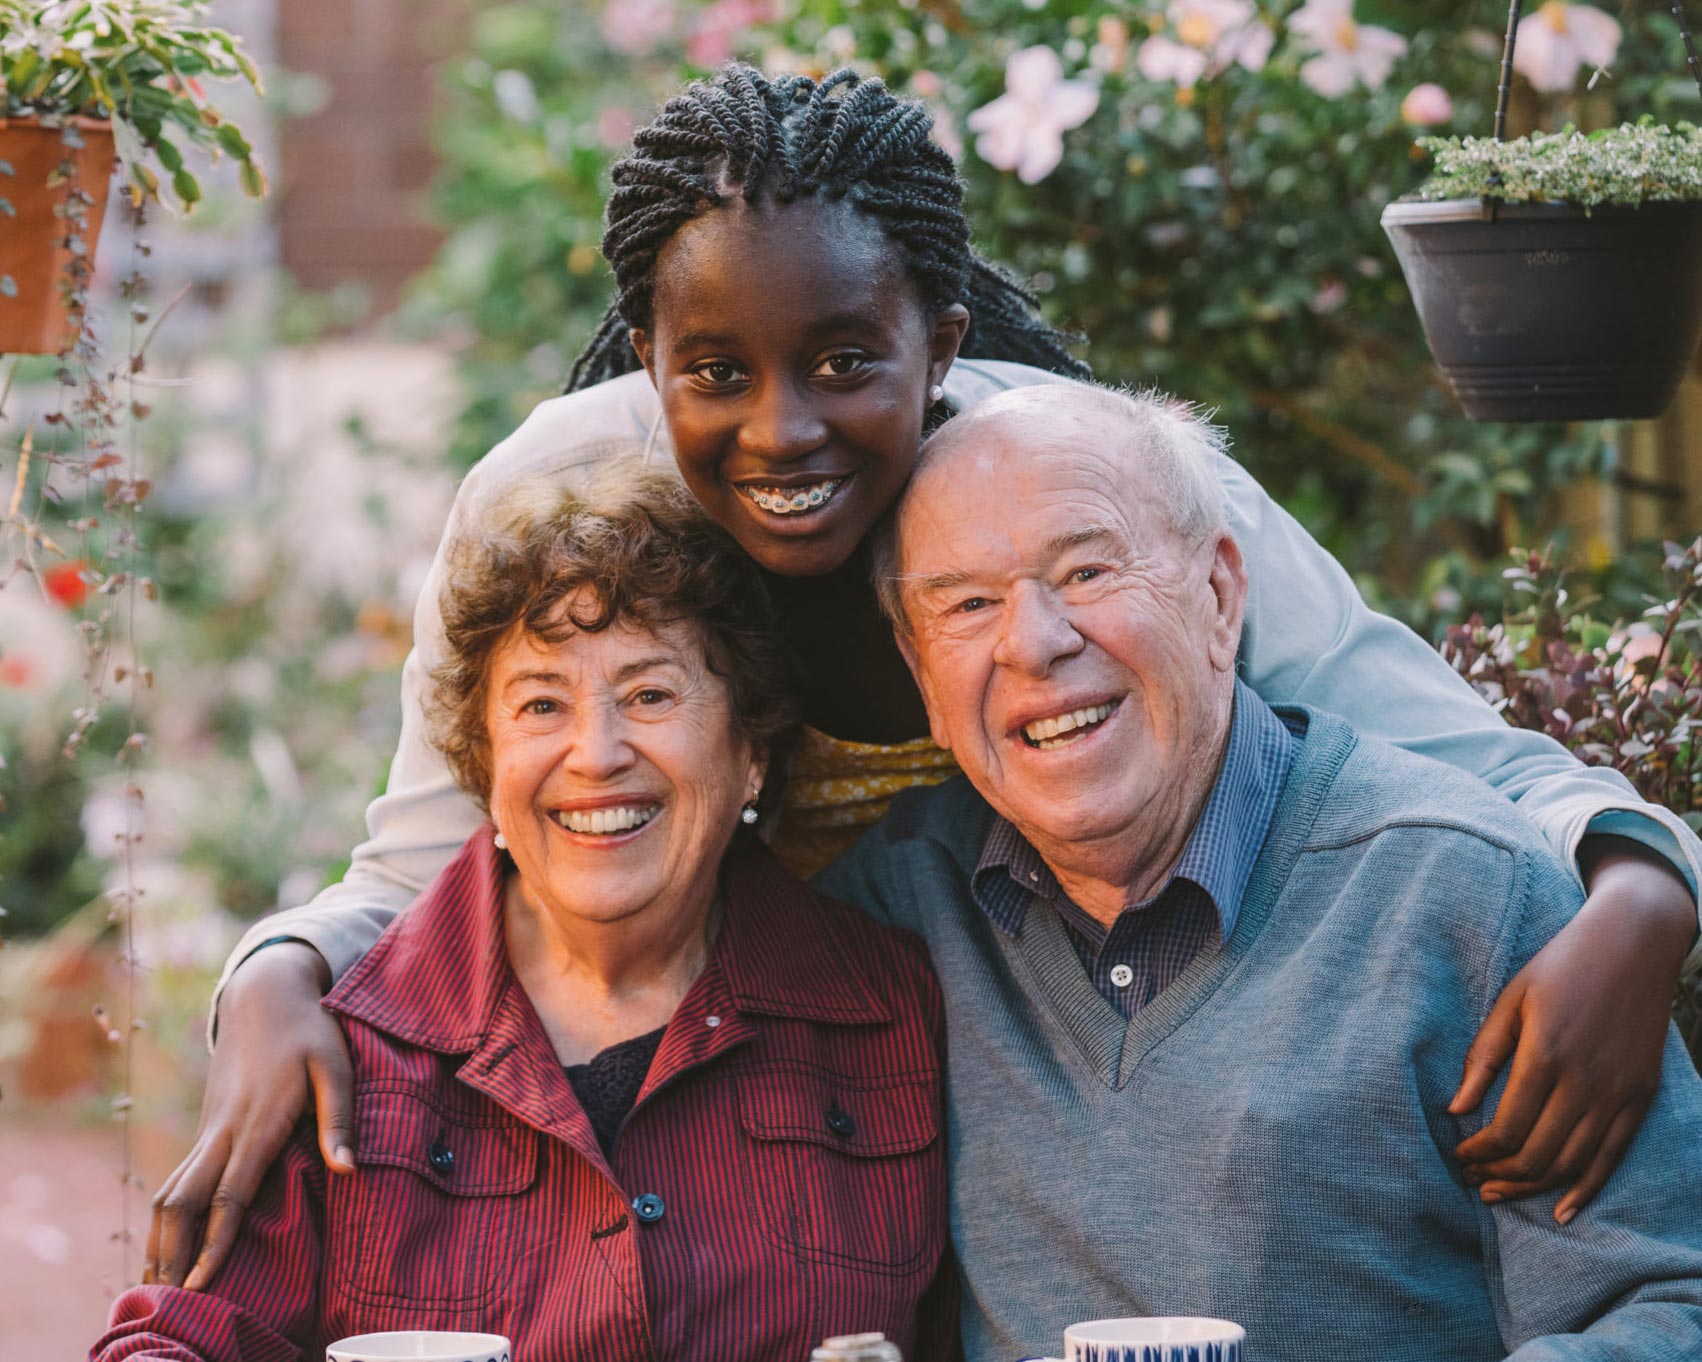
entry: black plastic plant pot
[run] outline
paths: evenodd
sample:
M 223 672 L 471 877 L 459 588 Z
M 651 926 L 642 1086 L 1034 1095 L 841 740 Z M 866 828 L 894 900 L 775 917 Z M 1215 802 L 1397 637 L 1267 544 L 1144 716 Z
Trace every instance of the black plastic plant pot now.
M 1647 419 L 1661 414 L 1680 385 L 1702 338 L 1702 203 L 1654 203 L 1638 207 L 1600 206 L 1589 212 L 1567 204 L 1503 204 L 1493 221 L 1485 221 L 1479 199 L 1392 203 L 1381 216 L 1414 299 L 1432 356 L 1467 416 L 1484 421 Z

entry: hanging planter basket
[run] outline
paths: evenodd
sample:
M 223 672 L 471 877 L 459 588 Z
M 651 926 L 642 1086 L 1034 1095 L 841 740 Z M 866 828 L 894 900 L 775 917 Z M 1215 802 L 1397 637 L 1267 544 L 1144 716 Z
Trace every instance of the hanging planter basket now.
M 67 271 L 79 253 L 92 261 L 103 219 L 114 162 L 114 137 L 106 120 L 73 118 L 82 146 L 66 146 L 62 125 L 44 126 L 33 118 L 0 118 L 0 160 L 12 168 L 8 175 L 0 168 L 0 197 L 11 205 L 10 217 L 0 210 L 0 275 L 11 281 L 0 289 L 0 354 L 55 354 L 76 337 L 82 319 L 66 303 Z M 76 232 L 63 215 L 68 195 L 73 188 L 89 196 L 86 231 Z M 68 160 L 75 169 L 69 181 L 58 178 L 57 169 Z
M 1586 421 L 1655 418 L 1670 404 L 1702 343 L 1702 202 L 1651 201 L 1632 206 L 1504 202 L 1494 198 L 1391 203 L 1381 216 L 1414 300 L 1432 357 L 1466 415 L 1481 421 Z M 1523 6 L 1516 0 L 1510 8 L 1494 136 L 1504 140 L 1517 26 Z M 1691 68 L 1702 90 L 1702 71 L 1680 5 L 1673 5 Z
M 1467 416 L 1485 421 L 1644 419 L 1659 416 L 1675 395 L 1702 340 L 1702 203 L 1653 203 L 1635 207 L 1599 206 L 1589 211 L 1568 204 L 1504 204 L 1490 221 L 1476 199 L 1392 204 L 1382 218 L 1413 297 L 1433 359 Z

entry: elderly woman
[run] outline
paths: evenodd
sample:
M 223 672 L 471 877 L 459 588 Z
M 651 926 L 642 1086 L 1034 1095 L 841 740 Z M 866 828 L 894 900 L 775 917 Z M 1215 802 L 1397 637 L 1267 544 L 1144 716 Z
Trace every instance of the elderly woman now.
M 669 478 L 625 475 L 616 491 L 569 497 L 550 515 L 460 545 L 443 599 L 448 654 L 435 674 L 434 741 L 490 820 L 325 1001 L 348 1033 L 363 1135 L 353 1176 L 328 1179 L 308 1122 L 271 1168 L 230 1260 L 206 1294 L 148 1285 L 123 1295 L 93 1358 L 296 1359 L 342 1336 L 405 1327 L 506 1333 L 523 1362 L 600 1356 L 798 1362 L 824 1334 L 883 1329 L 912 1358 L 949 1354 L 955 1343 L 955 1291 L 948 1252 L 939 1094 L 943 1023 L 937 988 L 918 943 L 815 895 L 778 865 L 755 835 L 770 758 L 791 724 L 788 665 L 756 569 Z

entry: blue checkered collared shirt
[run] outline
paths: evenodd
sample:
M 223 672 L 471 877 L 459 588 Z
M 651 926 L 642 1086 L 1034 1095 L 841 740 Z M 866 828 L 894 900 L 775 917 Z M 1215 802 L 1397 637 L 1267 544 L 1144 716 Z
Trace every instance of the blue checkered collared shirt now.
M 1030 906 L 1047 906 L 1057 912 L 1098 991 L 1127 1018 L 1155 999 L 1208 946 L 1219 949 L 1233 931 L 1241 899 L 1267 834 L 1292 758 L 1293 740 L 1284 724 L 1251 687 L 1236 681 L 1231 727 L 1220 773 L 1173 874 L 1153 897 L 1125 907 L 1109 930 L 1071 901 L 1031 844 L 1007 820 L 997 819 L 986 841 L 972 883 L 975 900 L 997 928 L 1018 937 Z

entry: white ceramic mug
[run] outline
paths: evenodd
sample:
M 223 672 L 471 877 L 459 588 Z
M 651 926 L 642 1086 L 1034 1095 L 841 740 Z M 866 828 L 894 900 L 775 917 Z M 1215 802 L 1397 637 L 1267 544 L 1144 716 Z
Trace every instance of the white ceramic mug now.
M 352 1336 L 328 1345 L 325 1362 L 480 1362 L 512 1362 L 512 1351 L 509 1339 L 499 1335 L 481 1333 L 405 1330 Z
M 1245 1331 L 1234 1323 L 1220 1319 L 1176 1317 L 1147 1317 L 1088 1321 L 1072 1325 L 1065 1331 L 1065 1362 L 1245 1362 Z

